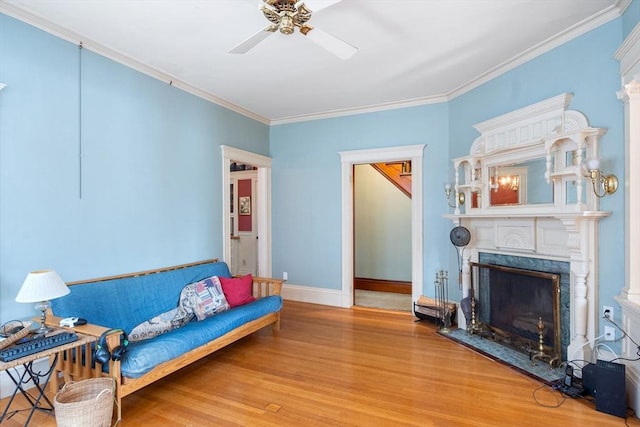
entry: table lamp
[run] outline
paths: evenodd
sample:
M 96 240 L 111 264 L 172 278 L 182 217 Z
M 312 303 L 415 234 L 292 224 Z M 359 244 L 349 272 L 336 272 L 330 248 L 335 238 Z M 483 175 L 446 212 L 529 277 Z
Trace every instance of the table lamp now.
M 37 270 L 29 273 L 26 278 L 16 297 L 16 302 L 25 303 L 31 303 L 35 302 L 35 309 L 41 311 L 41 327 L 34 332 L 38 334 L 46 334 L 53 329 L 46 326 L 46 313 L 50 306 L 49 300 L 63 296 L 69 293 L 69 289 L 57 273 L 52 270 Z

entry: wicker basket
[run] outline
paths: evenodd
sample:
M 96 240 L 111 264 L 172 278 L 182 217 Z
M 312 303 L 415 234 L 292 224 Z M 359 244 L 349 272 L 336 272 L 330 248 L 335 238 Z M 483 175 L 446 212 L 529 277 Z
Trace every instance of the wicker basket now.
M 111 426 L 114 399 L 115 383 L 112 378 L 92 378 L 76 382 L 70 382 L 64 385 L 54 398 L 55 419 L 58 427 L 107 427 Z
M 5 348 L 22 338 L 26 337 L 29 333 L 32 322 L 28 321 L 24 321 L 12 320 L 0 326 L 0 335 L 6 338 L 0 342 L 0 349 Z M 15 333 L 12 334 L 9 332 L 18 327 L 22 328 Z

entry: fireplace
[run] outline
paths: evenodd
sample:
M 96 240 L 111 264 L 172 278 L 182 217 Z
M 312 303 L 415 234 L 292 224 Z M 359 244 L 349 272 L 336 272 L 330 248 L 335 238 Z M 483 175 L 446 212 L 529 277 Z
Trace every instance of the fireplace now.
M 588 360 L 591 354 L 592 343 L 599 333 L 599 306 L 598 235 L 599 221 L 609 216 L 612 212 L 600 211 L 599 199 L 588 187 L 590 183 L 583 175 L 581 165 L 586 158 L 599 158 L 600 140 L 606 129 L 592 127 L 582 113 L 567 108 L 572 95 L 565 93 L 476 124 L 474 127 L 480 134 L 473 142 L 468 155 L 453 159 L 454 185 L 455 191 L 465 196 L 457 199 L 453 214 L 444 214 L 457 226 L 463 226 L 470 230 L 471 240 L 465 248 L 458 250 L 462 287 L 462 301 L 469 297 L 472 287 L 470 262 L 501 265 L 560 275 L 559 329 L 562 360 Z M 518 164 L 528 166 L 527 185 L 520 181 L 520 188 L 533 195 L 541 188 L 552 189 L 552 198 L 543 203 L 528 197 L 516 205 L 491 205 L 489 196 L 493 190 L 492 179 L 498 169 L 511 167 Z M 463 330 L 467 328 L 467 318 L 460 313 L 457 325 Z M 534 159 L 545 163 L 544 173 L 532 167 Z M 483 254 L 503 256 L 509 261 L 483 259 Z M 460 199 L 472 200 L 475 193 L 478 203 L 461 204 Z
M 503 324 L 510 322 L 504 318 L 505 314 L 516 311 L 513 307 L 503 308 L 504 300 L 496 304 L 491 303 L 491 293 L 485 292 L 489 289 L 492 270 L 497 272 L 492 274 L 497 277 L 500 268 L 506 268 L 506 279 L 515 281 L 514 285 L 520 293 L 515 295 L 519 297 L 527 295 L 539 297 L 538 306 L 528 307 L 530 301 L 525 301 L 527 305 L 519 304 L 521 312 L 530 311 L 535 319 L 537 324 L 538 317 L 542 316 L 545 327 L 545 334 L 544 345 L 562 360 L 567 360 L 567 350 L 570 342 L 571 326 L 571 272 L 569 263 L 563 261 L 487 252 L 478 252 L 478 263 L 468 263 L 489 266 L 481 269 L 476 267 L 472 268 L 473 284 L 478 305 L 478 321 L 493 325 L 491 318 L 491 306 L 497 312 L 495 328 L 502 332 L 511 332 L 509 326 Z M 516 337 L 511 338 L 516 344 L 502 343 L 512 347 L 522 344 L 526 346 L 519 350 L 525 352 L 529 345 L 533 345 L 532 349 L 537 350 L 538 341 L 537 330 L 533 331 L 537 334 L 532 337 L 530 333 L 521 337 L 524 341 L 520 343 Z M 536 287 L 544 286 L 544 281 L 554 294 L 533 292 Z M 552 279 L 546 278 L 557 276 L 557 287 L 551 283 Z M 553 333 L 549 328 L 553 323 Z M 483 279 L 482 274 L 488 276 Z M 535 316 L 536 311 L 540 313 Z
M 480 325 L 477 332 L 502 344 L 536 358 L 542 358 L 553 364 L 560 364 L 562 350 L 560 335 L 560 275 L 492 264 L 471 263 L 472 280 L 476 298 L 475 311 L 475 320 Z M 542 339 L 542 348 L 539 347 Z

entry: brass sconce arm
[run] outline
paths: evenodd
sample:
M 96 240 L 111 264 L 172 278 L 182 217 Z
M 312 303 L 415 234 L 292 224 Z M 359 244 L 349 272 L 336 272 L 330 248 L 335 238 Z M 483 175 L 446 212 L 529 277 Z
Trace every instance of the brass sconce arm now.
M 451 184 L 447 183 L 444 187 L 445 194 L 447 198 L 448 205 L 452 208 L 456 208 L 455 202 L 457 197 L 458 206 L 464 205 L 465 199 L 465 193 L 454 190 L 453 189 Z M 453 192 L 454 198 L 454 203 L 451 202 L 451 196 Z
M 587 162 L 588 166 L 586 175 L 592 182 L 594 194 L 599 198 L 615 193 L 618 187 L 618 179 L 616 175 L 603 173 L 599 168 L 599 161 L 595 159 Z

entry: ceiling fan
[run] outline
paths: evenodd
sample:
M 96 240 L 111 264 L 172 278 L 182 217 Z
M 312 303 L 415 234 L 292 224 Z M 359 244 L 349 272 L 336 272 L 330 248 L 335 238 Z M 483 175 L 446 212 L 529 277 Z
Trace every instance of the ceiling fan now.
M 302 0 L 260 0 L 259 8 L 271 24 L 250 37 L 229 51 L 229 53 L 242 54 L 247 52 L 276 31 L 286 35 L 293 34 L 296 26 L 299 32 L 317 44 L 345 61 L 357 52 L 357 48 L 342 40 L 319 29 L 312 27 L 308 23 L 312 16 L 312 10 L 307 7 Z

